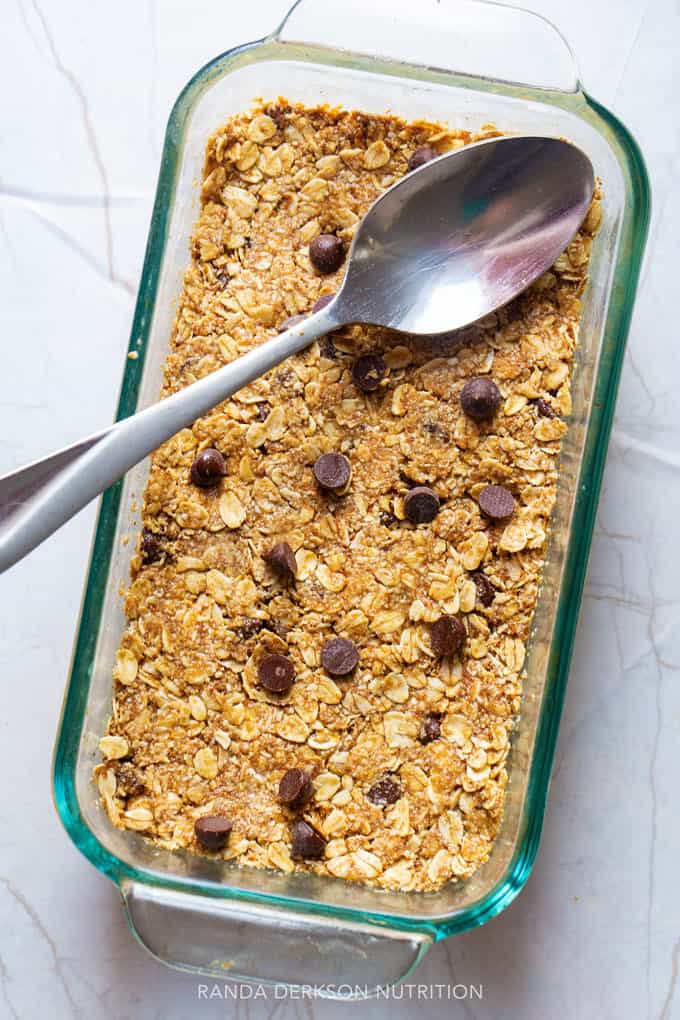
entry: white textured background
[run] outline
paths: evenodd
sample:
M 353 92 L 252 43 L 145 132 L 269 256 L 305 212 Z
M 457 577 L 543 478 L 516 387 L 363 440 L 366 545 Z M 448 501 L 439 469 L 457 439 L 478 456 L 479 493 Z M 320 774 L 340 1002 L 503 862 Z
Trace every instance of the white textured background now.
M 655 207 L 648 255 L 630 338 L 541 850 L 528 887 L 506 912 L 486 926 L 434 948 L 418 972 L 419 981 L 483 983 L 483 1001 L 414 1005 L 394 1003 L 368 1007 L 377 1017 L 564 1018 L 571 1020 L 680 1017 L 678 750 L 680 736 L 678 539 L 680 406 L 678 398 L 678 236 L 680 232 L 680 8 L 675 0 L 542 0 L 541 9 L 556 20 L 576 49 L 588 90 L 622 117 L 640 141 L 651 172 Z M 0 16 L 0 472 L 109 423 L 114 413 L 167 114 L 177 93 L 196 68 L 220 51 L 268 32 L 286 9 L 282 0 L 1 0 Z M 114 887 L 77 854 L 57 821 L 50 794 L 50 758 L 80 599 L 94 514 L 92 506 L 0 581 L 0 1017 L 107 1018 L 318 1017 L 364 1015 L 367 1007 L 321 1003 L 198 1003 L 195 980 L 154 963 L 130 938 Z

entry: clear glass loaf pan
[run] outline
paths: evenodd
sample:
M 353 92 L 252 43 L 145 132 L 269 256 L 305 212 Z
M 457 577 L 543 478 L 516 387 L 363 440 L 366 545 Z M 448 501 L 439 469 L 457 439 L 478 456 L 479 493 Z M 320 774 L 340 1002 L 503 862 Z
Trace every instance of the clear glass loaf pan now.
M 188 238 L 198 210 L 198 188 L 207 136 L 233 113 L 247 108 L 256 97 L 287 99 L 448 121 L 458 127 L 493 122 L 507 131 L 568 137 L 587 152 L 604 184 L 603 222 L 593 250 L 590 282 L 583 303 L 581 342 L 573 384 L 573 413 L 561 460 L 561 473 L 550 548 L 529 651 L 521 719 L 514 736 L 504 820 L 490 859 L 472 878 L 430 894 L 387 892 L 331 879 L 244 869 L 180 852 L 159 851 L 135 833 L 113 829 L 101 807 L 91 773 L 98 759 L 97 744 L 111 709 L 111 665 L 124 624 L 120 591 L 127 585 L 134 533 L 148 465 L 142 464 L 103 496 L 55 755 L 54 785 L 57 808 L 73 841 L 90 860 L 120 887 L 131 929 L 153 954 L 169 964 L 221 977 L 324 986 L 322 994 L 349 997 L 405 977 L 432 942 L 483 923 L 507 906 L 526 882 L 538 846 L 570 656 L 622 359 L 648 225 L 649 187 L 641 155 L 626 129 L 582 90 L 566 41 L 547 21 L 523 10 L 468 0 L 300 0 L 274 35 L 220 56 L 198 72 L 179 97 L 168 124 L 152 221 L 133 325 L 118 411 L 120 419 L 157 400 L 177 296 L 189 257 Z

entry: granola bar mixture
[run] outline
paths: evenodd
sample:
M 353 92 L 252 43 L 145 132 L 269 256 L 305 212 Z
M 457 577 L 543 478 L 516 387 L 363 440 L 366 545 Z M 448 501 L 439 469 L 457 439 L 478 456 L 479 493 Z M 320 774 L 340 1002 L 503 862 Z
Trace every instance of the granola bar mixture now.
M 400 890 L 431 890 L 472 873 L 489 855 L 502 816 L 509 735 L 520 707 L 522 671 L 555 493 L 556 463 L 570 408 L 570 368 L 577 341 L 579 302 L 601 206 L 596 197 L 581 231 L 552 269 L 516 301 L 452 341 L 423 344 L 378 328 L 347 327 L 279 367 L 168 441 L 154 454 L 143 509 L 144 525 L 126 603 L 128 625 L 118 652 L 112 715 L 97 772 L 103 803 L 114 825 L 142 832 L 163 847 L 217 854 L 248 866 L 303 869 Z M 387 186 L 435 154 L 499 133 L 490 127 L 475 135 L 438 125 L 279 102 L 230 119 L 208 142 L 202 201 L 165 370 L 163 393 L 174 392 L 246 351 L 338 289 L 346 253 L 360 217 Z

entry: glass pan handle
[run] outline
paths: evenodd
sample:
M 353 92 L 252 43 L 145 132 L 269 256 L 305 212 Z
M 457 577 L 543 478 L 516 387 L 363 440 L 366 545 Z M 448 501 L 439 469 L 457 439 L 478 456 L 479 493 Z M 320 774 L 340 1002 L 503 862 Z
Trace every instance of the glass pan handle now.
M 568 44 L 557 28 L 543 16 L 520 8 L 479 0 L 313 0 L 299 0 L 288 13 L 275 37 L 281 42 L 314 45 L 361 54 L 513 84 L 571 93 L 580 89 L 578 69 Z
M 432 942 L 429 935 L 347 922 L 340 918 L 294 912 L 232 900 L 170 890 L 127 881 L 121 888 L 129 925 L 138 939 L 156 958 L 172 966 L 224 980 L 253 982 L 312 989 L 320 997 L 344 999 L 359 998 L 402 980 L 414 968 Z

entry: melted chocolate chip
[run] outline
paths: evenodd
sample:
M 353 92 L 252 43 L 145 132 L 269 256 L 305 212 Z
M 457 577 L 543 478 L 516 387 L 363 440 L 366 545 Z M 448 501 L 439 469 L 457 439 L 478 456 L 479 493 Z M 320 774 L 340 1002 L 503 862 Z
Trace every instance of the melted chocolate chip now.
M 116 782 L 116 794 L 128 799 L 140 796 L 146 791 L 146 785 L 143 774 L 139 771 L 130 763 L 126 762 L 118 763 L 114 768 Z
M 395 514 L 390 511 L 381 510 L 379 516 L 380 523 L 383 527 L 392 528 L 398 525 L 399 521 Z
M 390 776 L 386 776 L 371 786 L 366 795 L 368 800 L 372 803 L 378 806 L 384 806 L 396 803 L 402 797 L 402 787 L 398 780 Z
M 279 620 L 268 620 L 263 623 L 263 629 L 273 633 L 282 639 L 286 638 L 292 629 L 292 627 L 285 623 Z
M 496 591 L 493 585 L 483 572 L 478 571 L 471 574 L 475 583 L 477 591 L 477 598 L 484 607 L 488 607 L 493 601 L 495 597 Z
M 430 631 L 431 646 L 435 655 L 441 657 L 448 657 L 457 653 L 465 641 L 467 636 L 465 626 L 458 617 L 446 615 L 441 617 L 432 624 Z
M 208 448 L 201 451 L 194 460 L 191 467 L 190 477 L 193 484 L 202 488 L 210 488 L 215 486 L 227 472 L 225 459 L 217 449 Z
M 548 401 L 545 398 L 541 397 L 535 400 L 534 403 L 540 416 L 548 418 L 554 418 L 558 416 Z
M 271 693 L 283 693 L 289 690 L 295 680 L 295 671 L 292 661 L 284 655 L 275 653 L 264 656 L 260 661 L 258 667 L 258 678 L 261 686 Z
M 408 160 L 408 172 L 418 169 L 438 156 L 440 154 L 431 146 L 426 144 L 416 148 Z
M 332 234 L 321 234 L 312 241 L 309 247 L 309 255 L 311 263 L 317 271 L 323 274 L 330 274 L 340 268 L 344 260 L 344 246 L 341 239 Z
M 327 640 L 324 644 L 321 651 L 321 663 L 324 669 L 332 676 L 342 677 L 352 672 L 359 662 L 359 654 L 356 646 L 353 641 L 340 637 L 334 637 Z
M 223 848 L 228 841 L 232 828 L 232 822 L 224 816 L 206 816 L 196 820 L 194 828 L 197 840 L 207 849 L 216 850 Z
M 278 793 L 279 798 L 283 803 L 293 807 L 299 807 L 308 800 L 312 793 L 312 783 L 309 774 L 300 768 L 294 767 L 286 771 L 279 782 Z
M 300 820 L 294 823 L 291 832 L 292 836 L 291 857 L 298 859 L 318 859 L 324 856 L 326 841 L 307 822 Z
M 447 429 L 437 422 L 428 420 L 423 424 L 423 428 L 429 435 L 448 443 L 450 440 L 450 434 Z
M 329 360 L 337 360 L 339 353 L 331 337 L 327 336 L 320 341 L 320 354 L 325 358 Z
M 363 392 L 373 392 L 379 387 L 387 372 L 387 366 L 382 356 L 378 354 L 365 354 L 356 360 L 352 368 L 352 375 L 355 385 Z
M 163 555 L 164 549 L 160 537 L 151 531 L 144 529 L 140 541 L 140 552 L 143 565 L 150 565 L 159 561 Z
M 297 572 L 297 564 L 295 555 L 289 543 L 285 542 L 277 542 L 269 551 L 265 553 L 263 557 L 277 573 L 284 577 L 295 577 Z
M 407 517 L 412 523 L 419 524 L 431 522 L 438 514 L 440 507 L 440 501 L 437 495 L 431 488 L 424 486 L 416 486 L 407 493 L 404 499 L 404 510 Z
M 441 734 L 441 717 L 439 713 L 431 713 L 425 716 L 421 725 L 420 736 L 421 743 L 426 744 L 434 741 L 440 738 Z
M 259 619 L 249 618 L 245 618 L 243 623 L 236 628 L 235 633 L 238 638 L 243 641 L 247 641 L 261 631 L 265 626 L 265 622 Z
M 505 520 L 512 516 L 516 505 L 515 500 L 511 492 L 502 486 L 496 485 L 488 485 L 479 493 L 478 504 L 482 513 L 487 517 L 493 520 Z

